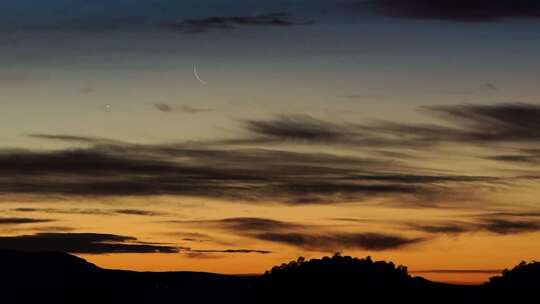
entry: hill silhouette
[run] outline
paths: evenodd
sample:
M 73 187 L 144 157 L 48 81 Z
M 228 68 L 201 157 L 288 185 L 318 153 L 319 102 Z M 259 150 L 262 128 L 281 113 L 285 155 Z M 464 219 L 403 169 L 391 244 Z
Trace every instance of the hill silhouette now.
M 431 282 L 423 278 L 409 276 L 406 266 L 396 266 L 393 262 L 374 261 L 369 257 L 362 259 L 337 254 L 332 257 L 327 257 L 307 261 L 303 258 L 273 268 L 262 276 L 261 292 L 266 303 L 306 303 L 310 302 L 345 303 L 394 303 L 413 300 L 417 303 L 431 303 L 435 300 L 439 303 L 454 303 L 456 296 L 463 297 L 465 292 L 471 288 L 464 286 L 451 285 Z M 446 294 L 445 298 L 438 298 L 442 294 Z
M 213 303 L 217 300 L 242 295 L 248 296 L 251 278 L 245 277 L 193 272 L 138 272 L 102 269 L 80 258 L 64 253 L 34 253 L 7 251 L 0 251 L 0 290 L 0 303 L 157 303 L 167 301 L 177 303 L 188 301 L 196 301 L 200 303 Z M 6 297 L 9 301 L 3 301 Z
M 493 277 L 483 286 L 491 292 L 487 293 L 496 301 L 510 303 L 527 303 L 538 302 L 540 297 L 540 262 L 535 261 L 530 263 L 522 262 L 510 270 L 504 270 L 501 276 Z
M 188 302 L 209 303 L 410 303 L 533 303 L 539 289 L 540 262 L 522 263 L 510 270 L 506 270 L 499 276 L 480 286 L 465 286 L 431 282 L 423 278 L 410 276 L 406 267 L 383 261 L 374 261 L 369 257 L 362 259 L 338 255 L 310 260 L 302 258 L 275 267 L 260 276 L 238 276 L 191 272 L 137 272 L 102 269 L 82 259 L 66 253 L 34 253 L 0 250 L 0 290 L 0 302 L 5 303 L 181 303 Z
M 381 262 L 373 262 L 370 257 L 363 259 L 334 255 L 336 256 L 306 261 L 302 258 L 275 267 L 263 276 L 263 286 L 265 293 L 265 298 L 272 302 L 290 300 L 297 302 L 304 300 L 312 301 L 321 300 L 331 303 L 342 300 L 353 299 L 360 288 L 365 289 L 363 293 L 364 299 L 374 300 L 382 290 L 391 291 L 389 300 L 395 300 L 407 289 L 413 287 L 415 281 L 408 275 L 406 267 L 400 266 L 396 267 L 393 263 Z

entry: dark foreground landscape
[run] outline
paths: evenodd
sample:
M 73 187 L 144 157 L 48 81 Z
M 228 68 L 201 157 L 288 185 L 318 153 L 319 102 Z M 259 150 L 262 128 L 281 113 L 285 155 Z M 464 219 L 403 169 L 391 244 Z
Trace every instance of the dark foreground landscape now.
M 361 259 L 338 255 L 307 261 L 302 259 L 278 266 L 260 276 L 237 276 L 188 272 L 169 272 L 159 273 L 123 271 L 102 269 L 80 258 L 64 253 L 30 253 L 10 251 L 0 251 L 1 283 L 2 303 L 214 303 L 432 303 L 537 303 L 540 286 L 540 263 L 523 263 L 480 286 L 468 286 L 437 283 L 409 275 L 406 267 L 387 262 L 374 262 L 369 258 Z

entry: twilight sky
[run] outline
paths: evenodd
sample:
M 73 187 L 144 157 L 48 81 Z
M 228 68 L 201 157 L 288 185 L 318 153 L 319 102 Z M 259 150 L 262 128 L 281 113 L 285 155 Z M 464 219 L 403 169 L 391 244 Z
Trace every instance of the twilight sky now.
M 540 256 L 540 180 L 540 90 L 537 83 L 540 78 L 540 4 L 530 0 L 463 1 L 389 0 L 290 0 L 286 1 L 164 0 L 47 0 L 9 0 L 0 2 L 0 80 L 2 116 L 0 123 L 0 248 L 68 251 L 105 267 L 142 270 L 190 270 L 235 273 L 257 273 L 298 256 L 314 257 L 337 252 L 392 260 L 433 279 L 460 282 L 480 282 L 497 270 Z M 194 66 L 203 82 L 194 76 Z

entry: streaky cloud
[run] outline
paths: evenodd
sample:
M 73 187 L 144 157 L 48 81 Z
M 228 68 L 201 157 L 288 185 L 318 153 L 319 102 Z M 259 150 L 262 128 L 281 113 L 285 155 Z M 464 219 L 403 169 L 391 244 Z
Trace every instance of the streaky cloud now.
M 0 225 L 11 225 L 28 224 L 43 223 L 52 222 L 56 220 L 48 219 L 31 218 L 11 217 L 0 217 Z
M 183 221 L 176 221 L 177 224 L 208 228 L 224 231 L 238 235 L 259 240 L 293 246 L 307 250 L 315 251 L 334 252 L 344 249 L 361 249 L 379 251 L 394 249 L 398 249 L 427 240 L 426 238 L 410 238 L 392 234 L 366 232 L 368 233 L 349 233 L 330 231 L 325 226 L 315 225 L 308 225 L 299 223 L 282 221 L 264 218 L 226 218 L 215 220 Z
M 208 112 L 212 112 L 214 110 L 207 108 L 203 108 L 186 105 L 174 105 L 163 103 L 158 103 L 154 104 L 154 106 L 157 110 L 162 112 L 169 113 L 174 113 L 172 112 L 187 114 L 199 114 Z
M 502 269 L 429 269 L 427 270 L 410 270 L 408 271 L 412 273 L 423 274 L 477 274 L 499 274 L 504 270 Z
M 332 252 L 336 252 L 345 249 L 358 249 L 379 251 L 400 249 L 407 246 L 425 241 L 427 239 L 421 238 L 408 238 L 391 234 L 375 233 L 306 233 L 292 232 L 288 233 L 269 232 L 254 235 L 257 239 L 290 245 L 309 250 Z
M 260 142 L 266 139 L 268 142 L 291 141 L 302 143 L 336 144 L 355 147 L 360 146 L 371 148 L 375 147 L 404 148 L 433 147 L 442 143 L 474 144 L 481 145 L 500 143 L 513 143 L 520 142 L 524 143 L 539 142 L 540 138 L 536 131 L 540 126 L 540 105 L 521 103 L 503 103 L 492 105 L 480 105 L 468 104 L 444 106 L 435 106 L 423 107 L 424 112 L 431 116 L 445 121 L 450 124 L 408 124 L 396 122 L 380 121 L 369 124 L 335 123 L 321 120 L 305 115 L 287 115 L 267 120 L 250 120 L 246 122 L 246 128 L 253 133 L 253 142 Z
M 0 248 L 30 252 L 37 251 L 67 252 L 69 253 L 92 254 L 133 253 L 173 253 L 178 252 L 177 248 L 160 244 L 144 243 L 139 241 L 133 237 L 111 234 L 89 233 L 39 233 L 31 235 L 7 236 L 0 237 Z
M 445 191 L 441 184 L 464 183 L 473 184 L 493 181 L 486 177 L 440 176 L 417 174 L 393 173 L 412 169 L 397 162 L 374 158 L 362 158 L 321 153 L 305 153 L 280 150 L 210 146 L 194 147 L 187 145 L 149 145 L 120 143 L 98 139 L 57 135 L 40 135 L 40 138 L 63 139 L 87 145 L 92 142 L 89 147 L 48 151 L 0 150 L 0 172 L 11 178 L 0 178 L 0 193 L 58 196 L 121 196 L 176 195 L 256 202 L 271 200 L 288 204 L 328 204 L 363 200 L 373 197 L 384 197 L 440 195 Z
M 187 19 L 178 23 L 170 23 L 166 25 L 173 29 L 186 33 L 200 33 L 215 29 L 233 29 L 242 26 L 256 26 L 285 27 L 305 25 L 313 24 L 314 22 L 310 20 L 301 20 L 285 13 L 271 13 L 269 14 L 264 14 L 248 16 L 218 16 L 196 19 Z
M 540 2 L 533 0 L 428 0 L 371 0 L 366 3 L 376 12 L 383 15 L 412 19 L 431 19 L 446 20 L 468 22 L 479 22 L 494 21 L 511 18 L 540 18 Z
M 536 218 L 540 215 L 537 213 L 510 213 L 503 212 L 499 213 L 491 213 L 477 217 L 473 217 L 468 221 L 454 221 L 423 223 L 408 223 L 404 226 L 414 230 L 432 234 L 439 234 L 456 235 L 466 233 L 480 232 L 498 235 L 511 235 L 536 232 L 540 232 L 540 224 Z
M 247 254 L 251 253 L 262 254 L 268 254 L 272 253 L 272 251 L 264 250 L 242 249 L 234 249 L 214 250 L 194 250 L 192 249 L 188 251 L 191 253 L 225 253 L 236 254 L 234 253 L 241 254 Z

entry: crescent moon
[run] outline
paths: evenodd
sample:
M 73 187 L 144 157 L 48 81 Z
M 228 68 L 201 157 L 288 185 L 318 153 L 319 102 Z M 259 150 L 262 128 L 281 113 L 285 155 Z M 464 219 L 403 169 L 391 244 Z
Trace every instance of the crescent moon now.
M 207 82 L 206 82 L 200 78 L 199 74 L 198 74 L 196 65 L 194 65 L 193 72 L 194 75 L 199 82 L 204 85 L 207 85 Z

